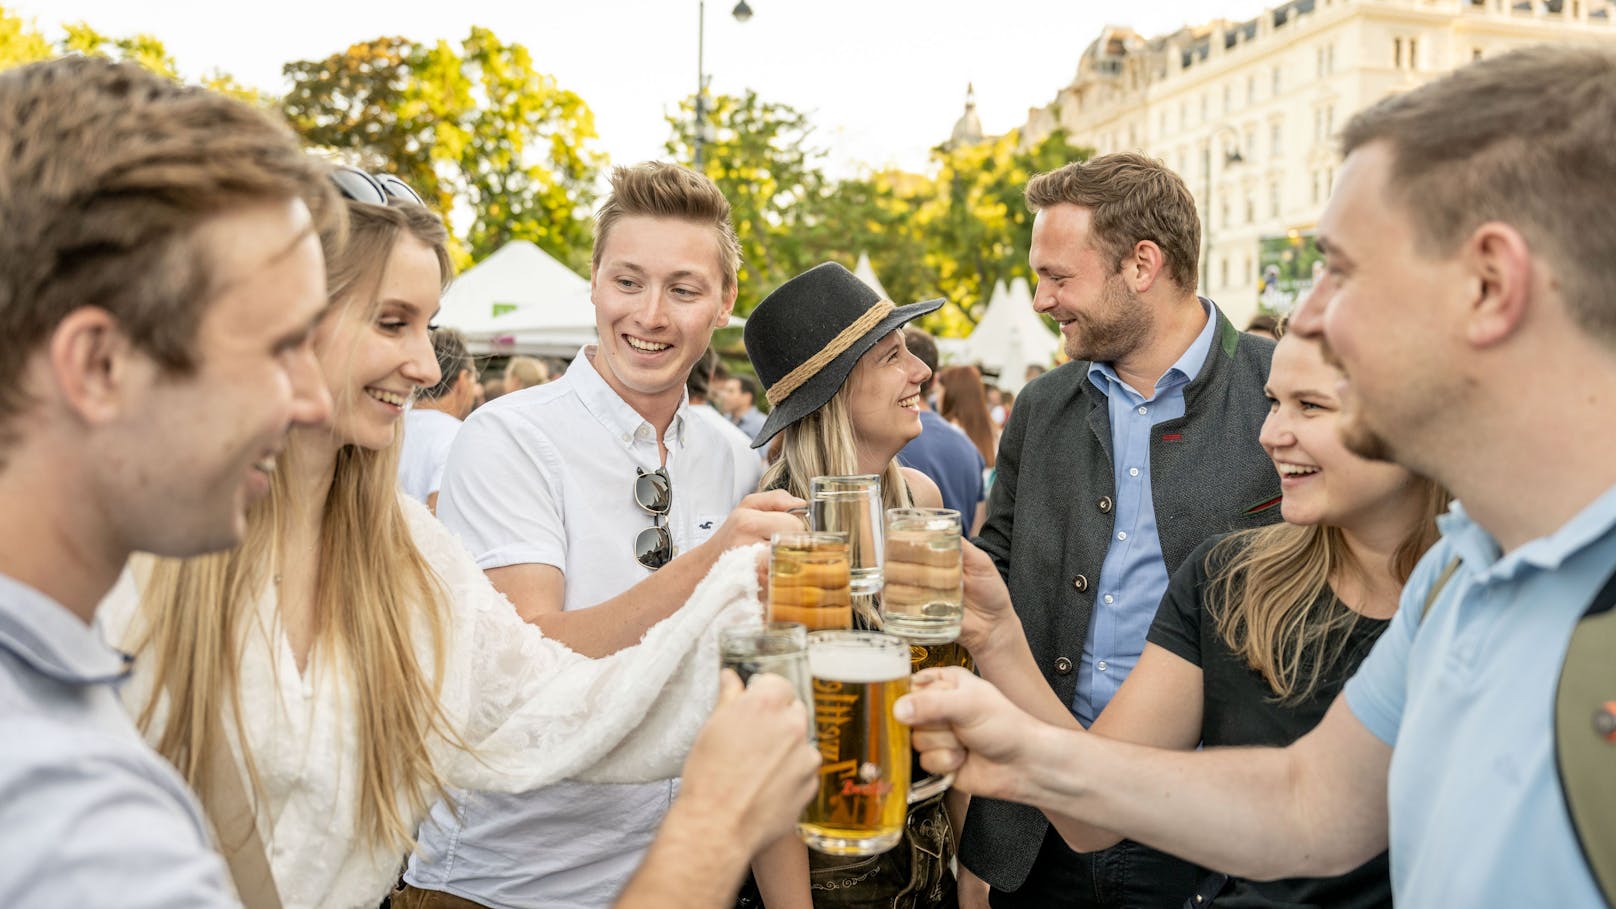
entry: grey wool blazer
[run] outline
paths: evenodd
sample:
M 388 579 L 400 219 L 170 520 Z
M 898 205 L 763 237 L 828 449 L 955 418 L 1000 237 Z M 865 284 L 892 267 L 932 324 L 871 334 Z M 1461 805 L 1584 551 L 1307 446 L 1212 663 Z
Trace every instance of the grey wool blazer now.
M 1107 397 L 1088 377 L 1089 363 L 1075 360 L 1029 383 L 1015 402 L 1000 443 L 987 520 L 976 543 L 992 557 L 1005 578 L 1032 651 L 1052 689 L 1069 705 L 1113 526 L 1114 469 Z M 1280 479 L 1257 439 L 1268 409 L 1264 388 L 1275 342 L 1240 332 L 1213 306 L 1217 334 L 1204 366 L 1185 389 L 1185 416 L 1155 425 L 1150 440 L 1152 495 L 1165 565 L 1170 575 L 1207 536 L 1279 521 Z M 970 870 L 1000 890 L 1016 890 L 1025 882 L 1045 836 L 1048 819 L 1037 809 L 992 799 L 972 798 L 961 840 L 960 857 Z

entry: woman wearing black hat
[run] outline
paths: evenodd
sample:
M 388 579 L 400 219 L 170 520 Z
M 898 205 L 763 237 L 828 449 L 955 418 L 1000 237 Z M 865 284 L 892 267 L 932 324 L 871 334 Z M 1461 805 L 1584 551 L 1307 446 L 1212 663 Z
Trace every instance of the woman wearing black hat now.
M 752 445 L 759 448 L 781 434 L 779 454 L 761 480 L 764 489 L 783 488 L 806 499 L 814 476 L 880 475 L 883 507 L 941 507 L 941 495 L 933 480 L 896 462 L 898 452 L 922 431 L 919 415 L 920 387 L 930 374 L 925 364 L 907 351 L 901 327 L 911 320 L 940 308 L 941 298 L 898 307 L 882 298 L 842 266 L 827 262 L 791 279 L 764 299 L 747 319 L 745 348 L 774 408 Z M 849 859 L 809 853 L 809 876 L 813 905 L 819 909 L 878 906 L 900 909 L 951 909 L 956 905 L 955 884 L 949 867 L 955 839 L 941 795 L 911 807 L 903 842 L 875 857 Z M 775 900 L 774 909 L 791 902 L 801 905 L 802 846 L 790 842 L 770 850 L 756 864 L 762 890 Z M 932 665 L 964 661 L 958 645 L 912 647 L 916 663 Z M 879 628 L 879 614 L 855 598 L 855 625 Z M 758 906 L 756 891 L 745 887 L 740 906 Z

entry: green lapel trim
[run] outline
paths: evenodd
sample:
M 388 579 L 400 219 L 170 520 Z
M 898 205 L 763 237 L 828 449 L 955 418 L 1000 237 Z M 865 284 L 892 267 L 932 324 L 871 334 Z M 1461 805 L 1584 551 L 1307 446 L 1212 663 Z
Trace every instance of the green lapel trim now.
M 1225 355 L 1232 359 L 1235 355 L 1236 349 L 1241 333 L 1219 310 L 1214 310 L 1218 320 L 1218 342 Z

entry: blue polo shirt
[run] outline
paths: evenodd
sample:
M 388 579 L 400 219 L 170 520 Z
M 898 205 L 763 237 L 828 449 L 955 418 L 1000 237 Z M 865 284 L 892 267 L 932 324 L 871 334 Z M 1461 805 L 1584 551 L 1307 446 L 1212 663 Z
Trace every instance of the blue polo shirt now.
M 1201 301 L 1208 317 L 1202 332 L 1159 380 L 1148 399 L 1122 381 L 1109 363 L 1091 363 L 1087 376 L 1107 397 L 1111 434 L 1115 490 L 1112 534 L 1100 574 L 1099 589 L 1081 656 L 1071 710 L 1085 728 L 1095 720 L 1123 683 L 1141 654 L 1148 631 L 1168 585 L 1169 575 L 1164 561 L 1154 507 L 1150 454 L 1150 435 L 1155 424 L 1183 417 L 1185 409 L 1184 389 L 1202 369 L 1212 346 L 1217 324 L 1208 301 Z
M 1458 506 L 1439 523 L 1445 536 L 1422 560 L 1405 588 L 1400 611 L 1344 692 L 1352 711 L 1370 732 L 1394 748 L 1388 784 L 1392 878 L 1396 903 L 1406 906 L 1525 907 L 1597 907 L 1603 904 L 1574 836 L 1555 768 L 1553 720 L 1556 685 L 1572 629 L 1616 564 L 1616 490 L 1614 486 L 1555 532 L 1503 555 L 1496 541 Z M 1456 556 L 1461 562 L 1422 621 L 1421 614 L 1435 579 Z
M 0 857 L 0 905 L 12 909 L 72 907 L 238 907 L 223 860 L 213 851 L 200 808 L 176 771 L 143 742 L 113 690 L 128 674 L 124 658 L 107 648 L 91 628 L 43 593 L 0 574 Z
M 984 459 L 966 435 L 933 411 L 923 409 L 919 414 L 922 427 L 922 433 L 910 442 L 897 454 L 900 464 L 920 471 L 938 484 L 944 507 L 960 512 L 963 535 L 970 536 L 977 506 L 985 496 L 983 485 Z

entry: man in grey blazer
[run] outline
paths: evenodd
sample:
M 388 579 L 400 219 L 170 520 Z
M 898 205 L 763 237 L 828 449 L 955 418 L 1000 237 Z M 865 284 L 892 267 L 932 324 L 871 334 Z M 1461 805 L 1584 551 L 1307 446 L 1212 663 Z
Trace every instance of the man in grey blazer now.
M 1169 576 L 1196 545 L 1213 534 L 1278 520 L 1279 479 L 1256 439 L 1268 409 L 1264 387 L 1274 342 L 1240 333 L 1211 301 L 1196 295 L 1200 232 L 1193 197 L 1181 179 L 1155 159 L 1125 152 L 1067 165 L 1030 181 L 1026 199 L 1036 214 L 1029 262 L 1039 279 L 1033 306 L 1059 323 L 1070 362 L 1029 384 L 1016 402 L 1000 443 L 997 475 L 979 545 L 992 556 L 1005 578 L 1032 649 L 1050 685 L 1086 727 L 1099 715 L 1136 661 Z M 1196 885 L 1194 867 L 1131 841 L 1100 853 L 1076 855 L 1034 808 L 979 797 L 972 802 L 961 840 L 964 905 L 972 905 L 972 875 L 988 882 L 994 908 L 1068 906 L 1155 907 L 1180 905 Z

